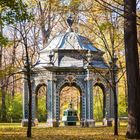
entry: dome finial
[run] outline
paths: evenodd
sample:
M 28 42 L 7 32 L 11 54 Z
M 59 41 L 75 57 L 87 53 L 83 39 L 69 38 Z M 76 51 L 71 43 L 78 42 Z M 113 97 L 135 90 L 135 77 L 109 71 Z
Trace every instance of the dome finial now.
M 67 19 L 68 26 L 71 28 L 74 21 L 74 20 L 71 14 L 70 14 Z

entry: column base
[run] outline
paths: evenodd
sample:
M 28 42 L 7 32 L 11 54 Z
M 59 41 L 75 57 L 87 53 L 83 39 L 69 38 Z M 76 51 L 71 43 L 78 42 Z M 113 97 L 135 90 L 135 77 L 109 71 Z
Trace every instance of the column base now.
M 28 119 L 22 119 L 21 124 L 22 127 L 27 127 L 28 125 Z
M 95 127 L 95 120 L 88 120 L 84 121 L 84 126 L 87 127 Z
M 112 121 L 113 120 L 104 118 L 103 121 L 103 125 L 106 126 L 112 126 Z
M 85 127 L 85 121 L 81 121 L 80 123 L 81 127 Z
M 107 126 L 112 126 L 112 121 L 113 120 L 109 119 L 107 121 Z
M 51 120 L 47 120 L 47 126 L 50 127 L 59 127 L 59 124 L 61 124 L 57 121 Z
M 21 124 L 22 127 L 27 127 L 28 125 L 28 119 L 22 119 Z M 32 122 L 32 126 L 37 126 L 38 124 L 38 119 L 34 119 Z

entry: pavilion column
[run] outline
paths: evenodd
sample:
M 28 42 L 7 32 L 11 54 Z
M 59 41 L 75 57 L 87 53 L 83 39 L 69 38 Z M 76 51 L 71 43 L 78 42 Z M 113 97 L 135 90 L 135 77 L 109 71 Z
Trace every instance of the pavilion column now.
M 35 83 L 34 79 L 31 80 L 32 92 L 32 119 L 33 125 L 37 125 L 38 123 L 38 119 L 36 117 L 36 100 L 35 87 Z
M 111 89 L 107 88 L 105 90 L 106 101 L 105 112 L 105 118 L 110 118 L 110 106 L 111 108 L 110 99 L 110 90 Z
M 114 118 L 114 97 L 112 89 L 110 87 L 110 94 L 109 92 L 110 96 L 110 107 L 109 116 L 110 118 Z
M 56 92 L 56 100 L 55 104 L 56 116 L 56 120 L 58 123 L 59 125 L 60 115 L 60 107 L 59 102 L 60 102 L 59 98 L 59 94 L 60 93 Z
M 93 79 L 91 74 L 90 73 L 89 69 L 87 69 L 86 85 L 87 88 L 85 89 L 87 89 L 86 92 L 86 120 L 85 118 L 86 122 L 86 126 L 90 127 L 94 127 L 95 125 L 95 123 L 93 115 L 93 86 L 92 82 L 93 84 Z
M 81 97 L 82 107 L 82 111 L 81 109 L 82 112 L 81 117 L 81 121 L 84 121 L 86 118 L 86 97 L 85 93 L 82 93 L 82 99 Z
M 24 73 L 23 82 L 23 113 L 22 126 L 27 126 L 28 124 L 28 85 L 26 76 Z
M 82 93 L 81 100 L 81 108 L 80 113 L 81 111 L 81 116 L 80 125 L 83 127 L 85 125 L 86 119 L 86 97 L 85 93 Z
M 54 96 L 53 101 L 54 105 L 53 109 L 54 109 L 53 124 L 54 127 L 58 127 L 59 125 L 59 118 L 58 115 L 59 117 L 58 112 L 59 103 L 58 105 L 59 101 L 59 97 L 56 91 L 56 80 L 54 77 L 53 82 L 53 92 Z
M 57 120 L 57 115 L 56 110 L 57 112 L 57 108 L 56 105 L 57 107 L 56 101 L 57 97 L 56 99 L 56 83 L 55 79 L 49 79 L 48 81 L 47 96 L 47 126 L 54 127 L 58 127 L 59 125 L 58 118 Z
M 112 115 L 113 103 L 112 105 L 113 101 L 112 103 L 112 97 L 111 88 L 107 87 L 106 86 L 105 93 L 106 102 L 105 107 L 105 118 L 103 120 L 103 125 L 110 126 L 112 126 L 112 120 L 111 113 Z
M 112 88 L 110 87 L 108 91 L 109 93 L 109 98 L 110 102 L 109 100 L 110 104 L 109 113 L 108 114 L 110 115 L 108 115 L 111 121 L 112 120 L 115 118 L 114 107 L 115 106 L 114 99 L 114 94 Z M 116 100 L 117 104 L 117 108 L 118 106 L 118 84 L 116 83 L 116 90 L 117 102 Z M 117 75 L 115 78 L 116 82 L 117 81 Z
M 28 111 L 29 105 L 28 107 L 29 94 L 28 85 L 26 76 L 24 74 L 23 85 L 23 113 L 22 126 L 27 126 L 28 124 Z M 32 125 L 35 125 L 36 124 L 35 115 L 35 82 L 32 78 L 31 82 L 32 90 L 32 123 L 33 121 Z
M 111 116 L 115 113 L 113 113 L 114 111 L 114 107 L 113 94 L 112 89 L 108 87 L 105 91 L 106 93 L 105 92 L 106 96 L 106 118 L 111 118 L 114 116 Z

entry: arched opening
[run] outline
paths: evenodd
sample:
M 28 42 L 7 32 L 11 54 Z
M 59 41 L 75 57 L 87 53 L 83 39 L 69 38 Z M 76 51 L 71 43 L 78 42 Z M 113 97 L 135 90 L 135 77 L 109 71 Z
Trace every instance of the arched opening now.
M 37 86 L 36 91 L 35 106 L 36 104 L 35 111 L 35 118 L 37 118 L 39 122 L 46 122 L 47 116 L 47 107 L 46 103 L 47 95 L 47 88 L 46 84 L 41 84 Z
M 103 119 L 104 117 L 105 119 L 106 109 L 106 103 L 105 90 L 104 85 L 100 83 L 96 83 L 93 88 L 93 98 L 94 102 L 93 105 L 94 113 L 94 117 L 95 121 L 102 121 Z
M 62 116 L 63 118 L 64 112 L 67 108 L 68 109 L 70 103 L 72 103 L 72 107 L 75 111 L 76 110 L 78 118 L 78 122 L 79 121 L 81 120 L 82 108 L 82 101 L 81 90 L 76 84 L 72 84 L 70 87 L 68 84 L 66 84 L 62 86 L 60 92 L 59 96 L 60 114 L 60 121 L 62 121 Z

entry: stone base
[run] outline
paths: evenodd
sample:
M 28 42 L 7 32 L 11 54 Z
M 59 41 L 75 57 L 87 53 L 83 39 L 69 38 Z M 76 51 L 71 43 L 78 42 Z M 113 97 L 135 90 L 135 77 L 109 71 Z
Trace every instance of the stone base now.
M 95 120 L 87 120 L 84 122 L 84 126 L 87 127 L 95 127 Z
M 28 125 L 28 119 L 22 119 L 21 124 L 22 127 L 27 127 Z M 32 122 L 32 126 L 34 126 L 38 125 L 38 119 L 34 119 Z
M 85 122 L 83 121 L 80 122 L 81 127 L 85 127 Z
M 47 121 L 47 127 L 59 127 L 59 124 L 61 124 L 57 121 Z
M 103 121 L 103 125 L 106 126 L 112 126 L 112 121 L 113 120 L 104 118 Z
M 108 121 L 105 117 L 102 122 L 103 125 L 106 126 L 107 126 L 107 123 Z
M 28 119 L 22 119 L 21 124 L 22 127 L 27 127 L 28 125 Z
M 112 120 L 107 120 L 107 126 L 112 126 Z

